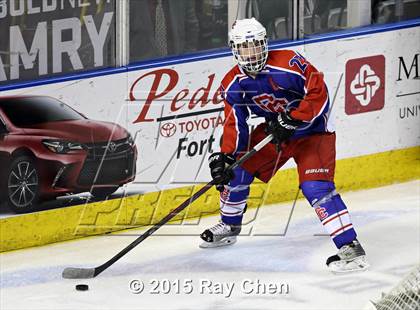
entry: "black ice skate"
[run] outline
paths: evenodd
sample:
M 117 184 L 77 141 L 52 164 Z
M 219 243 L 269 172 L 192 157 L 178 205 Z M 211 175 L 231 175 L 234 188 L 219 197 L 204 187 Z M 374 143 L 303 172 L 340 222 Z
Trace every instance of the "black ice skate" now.
M 200 236 L 204 241 L 200 245 L 201 248 L 211 248 L 224 246 L 234 244 L 236 241 L 237 236 L 241 230 L 241 225 L 229 225 L 221 222 L 210 228 L 205 230 Z
M 366 254 L 364 250 L 358 241 L 359 240 L 354 240 L 352 243 L 342 246 L 339 250 L 337 254 L 332 256 L 328 258 L 326 263 L 329 269 L 334 273 L 345 273 L 349 272 L 362 271 L 366 270 L 370 266 L 366 260 Z

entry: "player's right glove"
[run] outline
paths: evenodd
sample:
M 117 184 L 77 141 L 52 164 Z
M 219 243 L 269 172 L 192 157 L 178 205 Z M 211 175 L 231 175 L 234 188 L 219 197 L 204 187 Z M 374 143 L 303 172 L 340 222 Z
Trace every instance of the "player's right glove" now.
M 273 120 L 267 120 L 267 125 L 265 131 L 268 134 L 272 134 L 273 138 L 271 142 L 275 144 L 280 144 L 289 139 L 294 133 L 298 127 L 302 122 L 294 119 L 286 112 L 281 112 L 278 116 L 278 118 Z
M 222 191 L 224 190 L 224 185 L 228 184 L 231 179 L 233 179 L 234 175 L 233 171 L 227 168 L 235 162 L 235 158 L 229 154 L 225 154 L 221 152 L 217 152 L 212 154 L 209 158 L 209 163 L 210 171 L 213 181 L 216 186 L 217 190 Z

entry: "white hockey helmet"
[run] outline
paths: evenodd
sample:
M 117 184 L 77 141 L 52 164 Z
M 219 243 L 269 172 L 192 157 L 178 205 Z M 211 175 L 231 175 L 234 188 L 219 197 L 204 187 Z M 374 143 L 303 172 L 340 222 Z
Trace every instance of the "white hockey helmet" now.
M 248 72 L 253 73 L 261 71 L 264 67 L 266 63 L 268 55 L 268 48 L 266 30 L 263 25 L 254 18 L 246 19 L 236 20 L 232 26 L 231 30 L 229 33 L 229 45 L 238 64 L 241 67 Z

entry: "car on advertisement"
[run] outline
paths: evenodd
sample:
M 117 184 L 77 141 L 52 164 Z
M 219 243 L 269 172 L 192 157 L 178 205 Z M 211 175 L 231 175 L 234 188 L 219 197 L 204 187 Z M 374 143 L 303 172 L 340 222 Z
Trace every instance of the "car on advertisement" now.
M 55 98 L 43 96 L 16 96 L 12 97 L 0 97 L 0 197 L 2 201 L 6 201 L 10 208 L 17 213 L 23 213 L 35 210 L 38 204 L 43 201 L 48 200 L 71 193 L 90 192 L 96 199 L 104 199 L 123 185 L 134 180 L 136 172 L 137 149 L 132 137 L 127 130 L 115 123 L 92 120 Z

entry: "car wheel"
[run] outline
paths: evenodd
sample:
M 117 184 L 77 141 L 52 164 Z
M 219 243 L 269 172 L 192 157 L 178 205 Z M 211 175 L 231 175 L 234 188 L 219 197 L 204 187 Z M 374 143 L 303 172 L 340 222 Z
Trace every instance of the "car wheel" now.
M 94 188 L 91 190 L 91 194 L 93 195 L 95 199 L 101 200 L 105 200 L 105 199 L 116 191 L 118 190 L 119 186 L 113 186 L 115 187 Z
M 24 213 L 33 211 L 36 209 L 39 198 L 40 179 L 38 171 L 32 159 L 26 156 L 21 156 L 12 161 L 7 176 L 7 200 L 10 208 L 17 213 Z

